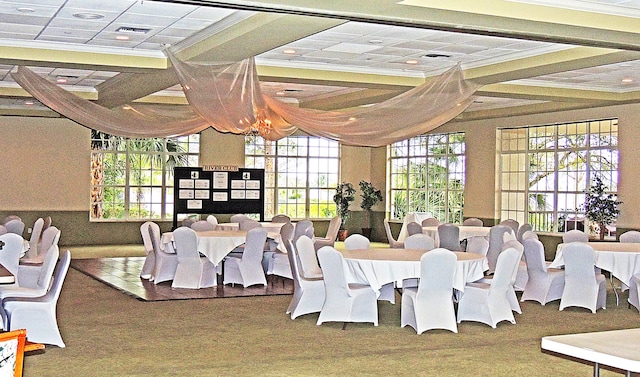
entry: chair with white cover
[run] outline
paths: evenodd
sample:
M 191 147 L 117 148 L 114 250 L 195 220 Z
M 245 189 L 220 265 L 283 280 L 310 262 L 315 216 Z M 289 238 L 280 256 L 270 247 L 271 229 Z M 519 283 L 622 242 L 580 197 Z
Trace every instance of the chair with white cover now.
M 320 312 L 324 303 L 325 297 L 325 286 L 322 277 L 316 278 L 305 278 L 302 274 L 300 269 L 299 258 L 296 248 L 289 239 L 285 243 L 294 281 L 294 290 L 292 298 L 286 312 L 293 319 L 299 316 L 307 314 Z
M 547 303 L 561 298 L 564 288 L 564 270 L 552 268 L 548 268 L 545 259 L 543 243 L 536 239 L 530 238 L 523 241 L 528 277 L 521 299 L 522 302 L 529 300 L 537 301 L 543 306 Z
M 235 214 L 230 217 L 230 222 L 235 223 L 239 223 L 244 220 L 248 219 L 250 218 L 246 215 L 242 214 Z
M 489 247 L 489 242 L 485 237 L 481 236 L 475 236 L 467 238 L 467 243 L 466 252 L 474 253 L 479 254 L 486 257 Z
M 190 217 L 187 217 L 181 221 L 181 226 L 189 227 L 198 220 L 195 219 Z
M 468 321 L 475 321 L 483 323 L 495 328 L 500 321 L 507 320 L 515 325 L 515 319 L 512 312 L 508 297 L 508 293 L 514 271 L 516 270 L 520 255 L 519 251 L 513 248 L 509 248 L 499 254 L 496 263 L 495 271 L 492 283 L 477 282 L 469 283 L 465 286 L 464 292 L 458 304 L 457 322 Z
M 562 243 L 581 242 L 588 242 L 589 238 L 588 234 L 583 231 L 575 229 L 573 229 L 566 232 L 562 235 Z
M 244 248 L 241 258 L 231 257 L 226 258 L 224 264 L 224 284 L 242 284 L 245 288 L 249 286 L 258 284 L 267 285 L 265 273 L 262 264 L 264 245 L 267 238 L 267 230 L 261 227 L 256 227 L 248 231 Z
M 410 236 L 416 234 L 421 234 L 422 232 L 422 225 L 419 223 L 415 222 L 411 222 L 407 224 L 407 232 L 408 236 Z
M 519 253 L 519 261 L 511 281 L 511 285 L 508 290 L 508 297 L 511 308 L 515 312 L 521 314 L 522 312 L 516 293 L 516 291 L 523 291 L 528 279 L 526 264 L 524 260 L 524 247 L 521 243 L 514 239 L 503 243 L 502 247 L 503 251 L 509 248 L 516 249 Z
M 462 225 L 465 226 L 480 226 L 480 227 L 484 226 L 484 224 L 482 220 L 478 218 L 472 217 L 473 218 L 468 218 L 463 221 Z
M 420 280 L 417 287 L 404 288 L 402 292 L 401 327 L 408 325 L 414 328 L 418 334 L 430 329 L 445 329 L 457 333 L 456 317 L 453 302 L 453 279 L 456 268 L 457 259 L 455 253 L 443 248 L 437 248 L 422 255 L 420 261 Z
M 587 243 L 579 242 L 572 242 L 563 246 L 562 250 L 564 262 L 565 280 L 564 290 L 561 298 L 559 310 L 562 310 L 567 307 L 575 306 L 589 309 L 594 313 L 600 308 L 606 308 L 606 279 L 604 275 L 596 273 L 594 269 L 595 259 L 595 252 L 591 246 Z
M 172 288 L 180 288 L 195 289 L 212 287 L 217 285 L 217 281 L 216 266 L 206 257 L 199 254 L 197 247 L 197 236 L 195 230 L 188 227 L 178 227 L 173 233 L 178 263 L 172 284 Z
M 438 226 L 438 233 L 439 243 L 438 247 L 443 248 L 453 251 L 460 251 L 460 240 L 459 238 L 460 230 L 457 224 L 447 223 Z
M 282 214 L 278 214 L 274 216 L 273 216 L 271 220 L 272 223 L 289 223 L 291 222 L 291 218 L 289 216 Z
M 431 217 L 423 220 L 422 219 L 421 226 L 425 227 L 430 226 L 434 226 L 436 227 L 440 225 L 441 224 L 439 220 L 435 218 Z
M 44 225 L 44 218 L 38 218 L 34 223 L 32 227 L 31 237 L 29 241 L 29 249 L 25 256 L 28 258 L 35 258 L 39 252 L 38 247 L 43 229 Z
M 520 226 L 519 222 L 513 219 L 507 219 L 502 221 L 501 221 L 499 225 L 503 225 L 508 226 L 512 229 L 514 237 L 515 236 L 516 236 L 518 232 Z
M 5 226 L 4 225 L 0 225 L 0 235 L 8 233 L 7 232 L 7 230 Z
M 23 238 L 17 234 L 13 233 L 7 233 L 0 236 L 1 245 L 0 254 L 0 265 L 4 266 L 9 272 L 15 276 L 16 284 L 19 284 L 19 261 L 23 248 Z
M 488 261 L 489 267 L 489 273 L 492 273 L 495 269 L 497 261 L 498 256 L 502 250 L 502 245 L 504 242 L 504 233 L 513 233 L 512 229 L 508 226 L 504 225 L 496 225 L 491 228 L 489 234 L 489 249 L 486 256 Z
M 3 217 L 2 223 L 3 225 L 12 220 L 17 219 L 21 221 L 22 221 L 20 217 L 17 215 L 9 215 L 4 218 Z
M 59 257 L 59 249 L 57 244 L 52 244 L 46 252 L 43 252 L 44 258 L 42 265 L 34 269 L 35 277 L 26 276 L 19 272 L 20 278 L 19 277 L 20 285 L 15 284 L 7 285 L 0 285 L 0 300 L 9 297 L 39 297 L 46 294 L 50 286 L 56 264 Z M 22 271 L 21 267 L 18 271 Z
M 213 230 L 216 230 L 219 223 L 217 218 L 213 215 L 208 215 L 206 219 L 206 221 L 207 221 L 213 225 Z
M 348 322 L 370 322 L 377 326 L 378 322 L 377 296 L 375 291 L 369 285 L 361 284 L 347 283 L 346 276 L 346 266 L 341 253 L 332 247 L 327 246 L 321 248 L 318 252 L 318 259 L 323 272 L 326 295 L 325 300 L 317 321 L 317 326 L 325 322 L 344 322 L 343 330 Z
M 404 244 L 404 248 L 407 249 L 433 250 L 435 247 L 435 240 L 430 236 L 426 234 L 421 233 L 419 234 L 415 234 L 410 236 L 405 239 Z
M 195 231 L 212 231 L 217 227 L 210 222 L 206 220 L 198 220 L 190 225 L 190 228 Z
M 526 223 L 522 225 L 521 225 L 518 230 L 516 235 L 516 239 L 520 242 L 523 242 L 523 237 L 524 233 L 528 231 L 532 231 L 533 229 L 531 225 L 531 224 Z
M 59 252 L 57 251 L 61 232 L 57 227 L 51 226 L 44 231 L 42 235 L 42 241 L 39 247 L 41 251 L 33 258 L 24 257 L 19 260 L 18 275 L 19 286 L 34 288 L 38 286 L 41 273 L 44 266 L 45 259 L 48 258 L 48 254 L 52 247 L 56 249 L 55 254 L 56 252 L 55 260 L 57 261 Z
M 141 270 L 140 274 L 140 278 L 149 280 L 153 280 L 153 274 L 155 266 L 155 254 L 152 243 L 150 234 L 149 229 L 150 223 L 152 222 L 148 221 L 141 224 L 140 229 L 142 239 L 146 254 L 145 261 Z
M 160 227 L 154 222 L 149 223 L 149 232 L 155 257 L 155 262 L 153 274 L 153 280 L 155 285 L 165 281 L 173 280 L 176 270 L 178 262 L 176 253 L 164 249 L 161 243 Z
M 640 243 L 640 232 L 638 231 L 633 230 L 631 231 L 627 231 L 619 236 L 619 241 L 622 243 Z
M 25 224 L 21 219 L 14 219 L 10 220 L 6 223 L 4 225 L 7 230 L 8 233 L 13 233 L 22 236 L 23 232 L 24 232 Z
M 539 238 L 537 234 L 535 232 L 531 231 L 525 231 L 522 235 L 522 243 L 524 240 L 532 238 L 538 240 Z
M 293 279 L 293 267 L 290 262 L 290 259 L 288 255 L 289 251 L 287 247 L 287 253 L 276 250 L 271 257 L 267 272 L 268 275 L 272 275 L 279 276 L 284 278 Z M 289 222 L 283 225 L 280 229 L 280 237 L 286 248 L 288 242 L 293 241 L 294 225 Z
M 635 307 L 636 309 L 640 311 L 640 299 L 639 301 L 640 293 L 640 274 L 634 274 L 630 280 L 629 289 L 628 304 Z
M 44 296 L 36 297 L 9 297 L 2 300 L 3 312 L 3 320 L 5 320 L 5 328 L 9 330 L 26 329 L 29 341 L 39 343 L 56 345 L 61 348 L 66 347 L 58 328 L 56 311 L 57 307 L 57 303 L 69 266 L 71 258 L 71 254 L 68 250 L 63 253 L 56 267 L 51 286 L 48 291 Z
M 308 279 L 315 279 L 323 277 L 323 273 L 318 261 L 316 252 L 312 240 L 307 235 L 303 235 L 298 238 L 295 244 L 298 254 L 301 276 Z
M 366 249 L 370 248 L 370 240 L 366 237 L 360 234 L 352 234 L 347 237 L 344 241 L 344 245 L 347 250 Z
M 324 246 L 334 246 L 342 221 L 341 217 L 335 216 L 330 220 L 327 231 L 324 237 L 314 237 L 313 239 L 316 251 L 317 250 Z
M 403 242 L 399 241 L 396 240 L 393 236 L 390 226 L 389 221 L 385 218 L 383 221 L 386 235 L 390 246 L 390 248 L 403 248 L 404 246 Z
M 293 238 L 293 244 L 295 247 L 297 240 L 303 235 L 307 235 L 312 241 L 314 237 L 313 234 L 314 229 L 313 224 L 310 220 L 304 220 L 298 221 L 295 226 Z
M 255 228 L 262 227 L 262 226 L 258 221 L 251 219 L 247 218 L 239 222 L 239 230 L 244 231 L 248 231 Z

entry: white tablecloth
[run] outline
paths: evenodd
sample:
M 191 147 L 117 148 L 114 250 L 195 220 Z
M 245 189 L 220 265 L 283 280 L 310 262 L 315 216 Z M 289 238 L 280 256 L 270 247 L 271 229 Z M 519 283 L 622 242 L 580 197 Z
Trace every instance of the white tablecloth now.
M 635 274 L 640 273 L 640 243 L 599 242 L 590 242 L 588 243 L 595 251 L 595 266 L 608 271 L 628 288 L 631 277 Z M 549 267 L 556 268 L 563 266 L 564 262 L 562 255 L 562 249 L 565 244 L 561 242 L 557 248 L 554 260 Z
M 459 240 L 461 241 L 467 238 L 477 236 L 488 237 L 490 232 L 491 227 L 475 226 L 464 226 L 460 225 Z M 428 226 L 426 227 L 422 227 L 422 232 L 434 238 L 436 246 L 437 248 L 439 245 L 439 240 L 437 226 Z
M 261 226 L 269 232 L 275 232 L 279 233 L 282 227 L 286 223 L 260 222 Z M 233 231 L 239 231 L 239 223 L 235 222 L 231 222 L 229 223 L 219 223 L 216 230 Z
M 214 265 L 218 265 L 234 248 L 245 243 L 247 231 L 223 231 L 217 230 L 215 231 L 196 232 L 198 241 L 198 251 L 209 259 Z M 173 232 L 167 232 L 162 235 L 161 241 L 164 247 L 167 252 L 174 252 L 173 244 Z M 279 233 L 269 232 L 268 237 L 275 240 L 278 245 L 279 250 L 286 252 Z
M 341 251 L 347 265 L 347 282 L 368 284 L 377 292 L 385 284 L 411 278 L 420 278 L 420 258 L 425 252 L 424 250 L 404 249 L 375 248 L 368 249 Z M 457 267 L 455 272 L 453 285 L 456 290 L 463 292 L 466 283 L 484 278 L 484 271 L 488 270 L 488 263 L 485 257 L 474 253 L 456 252 L 457 260 Z

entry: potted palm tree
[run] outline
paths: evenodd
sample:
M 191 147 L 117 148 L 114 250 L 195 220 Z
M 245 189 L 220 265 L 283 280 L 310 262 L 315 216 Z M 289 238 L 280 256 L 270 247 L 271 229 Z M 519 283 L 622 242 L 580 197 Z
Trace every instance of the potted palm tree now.
M 371 208 L 384 199 L 383 198 L 381 191 L 375 188 L 372 183 L 362 180 L 358 183 L 361 191 L 361 200 L 360 207 L 363 209 L 365 218 L 365 227 L 362 228 L 362 233 L 365 237 L 370 238 L 371 232 Z
M 343 182 L 337 185 L 335 195 L 333 196 L 333 200 L 336 205 L 337 214 L 341 219 L 340 229 L 338 235 L 338 240 L 343 241 L 347 235 L 347 231 L 344 226 L 346 221 L 350 216 L 351 212 L 349 208 L 350 204 L 355 200 L 355 193 L 356 191 L 351 183 Z
M 603 240 L 606 232 L 606 226 L 610 224 L 616 219 L 619 214 L 619 206 L 622 202 L 616 200 L 616 194 L 606 193 L 606 187 L 600 178 L 596 177 L 593 185 L 585 192 L 585 200 L 583 207 L 586 217 L 591 221 L 599 225 L 599 236 L 600 240 Z

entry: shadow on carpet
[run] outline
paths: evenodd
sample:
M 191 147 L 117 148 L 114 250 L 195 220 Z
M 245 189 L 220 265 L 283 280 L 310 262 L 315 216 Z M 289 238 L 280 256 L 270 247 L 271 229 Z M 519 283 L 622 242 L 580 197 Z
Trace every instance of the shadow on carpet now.
M 145 257 L 118 257 L 116 258 L 76 259 L 71 260 L 71 267 L 80 272 L 141 301 L 156 301 L 223 298 L 255 296 L 282 295 L 288 295 L 293 293 L 293 280 L 278 278 L 271 282 L 265 287 L 258 285 L 244 288 L 240 285 L 231 286 L 222 284 L 221 276 L 218 276 L 218 286 L 209 288 L 193 289 L 171 288 L 171 281 L 155 284 L 139 277 Z

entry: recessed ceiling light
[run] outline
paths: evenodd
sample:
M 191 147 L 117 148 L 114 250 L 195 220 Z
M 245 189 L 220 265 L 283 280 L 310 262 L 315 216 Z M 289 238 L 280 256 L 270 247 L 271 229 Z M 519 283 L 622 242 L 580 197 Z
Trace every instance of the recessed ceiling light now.
M 620 80 L 624 83 L 632 83 L 634 80 L 630 78 L 627 78 Z
M 17 11 L 24 13 L 31 13 L 35 12 L 35 10 L 34 8 L 26 7 L 20 7 L 16 9 L 18 10 Z
M 418 62 L 419 61 L 415 60 L 411 59 L 413 60 L 408 60 L 404 63 L 414 65 L 418 64 Z
M 296 50 L 292 49 L 287 49 L 283 50 L 283 53 L 286 54 L 295 54 L 296 52 Z
M 127 41 L 131 38 L 128 36 L 123 35 L 119 35 L 115 37 L 116 40 L 121 41 Z
M 95 13 L 83 12 L 77 12 L 79 13 L 74 13 L 73 16 L 74 17 L 82 19 L 99 19 L 104 18 L 104 15 L 99 14 Z

